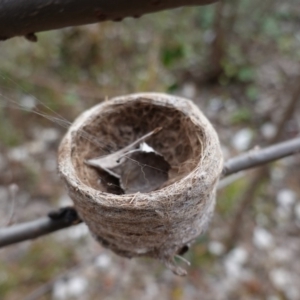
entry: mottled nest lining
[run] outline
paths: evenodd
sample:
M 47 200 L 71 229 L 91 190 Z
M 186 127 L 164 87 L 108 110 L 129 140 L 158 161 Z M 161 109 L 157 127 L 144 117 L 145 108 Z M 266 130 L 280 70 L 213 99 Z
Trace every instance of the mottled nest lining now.
M 205 230 L 213 212 L 215 201 L 215 192 L 218 179 L 222 169 L 223 160 L 217 135 L 210 123 L 194 104 L 189 100 L 163 94 L 145 93 L 118 97 L 100 104 L 86 111 L 75 121 L 62 141 L 59 151 L 59 171 L 67 186 L 70 195 L 79 214 L 99 242 L 116 253 L 125 257 L 148 256 L 161 260 L 178 275 L 187 273 L 173 262 L 175 256 Z M 106 172 L 97 170 L 86 164 L 86 160 L 117 151 L 158 127 L 164 127 L 161 131 L 147 139 L 147 144 L 164 156 L 171 167 L 168 180 L 160 189 L 148 193 L 120 194 L 120 189 Z

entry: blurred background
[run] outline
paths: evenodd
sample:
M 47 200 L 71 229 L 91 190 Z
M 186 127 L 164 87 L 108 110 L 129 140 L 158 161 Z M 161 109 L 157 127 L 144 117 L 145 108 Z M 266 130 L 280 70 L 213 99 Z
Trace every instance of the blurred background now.
M 219 135 L 225 159 L 254 148 L 289 139 L 299 135 L 300 125 L 299 103 L 300 69 L 300 0 L 232 0 L 199 8 L 185 8 L 143 16 L 139 19 L 127 19 L 118 23 L 110 22 L 38 34 L 38 43 L 32 43 L 21 37 L 2 42 L 0 48 L 0 225 L 4 228 L 9 221 L 17 223 L 44 216 L 51 210 L 71 203 L 56 170 L 56 154 L 59 143 L 69 125 L 82 111 L 107 98 L 128 93 L 148 91 L 171 93 L 191 99 L 201 108 L 214 125 Z M 216 212 L 207 234 L 199 238 L 185 256 L 191 263 L 187 277 L 182 278 L 174 275 L 158 262 L 148 259 L 126 259 L 118 257 L 95 242 L 83 224 L 34 240 L 0 249 L 0 300 L 31 299 L 106 299 L 171 299 L 232 300 L 237 299 L 300 300 L 300 154 L 273 163 L 262 169 L 246 172 L 222 182 L 217 197 Z M 10 184 L 19 186 L 13 206 Z M 13 218 L 8 217 L 13 210 Z

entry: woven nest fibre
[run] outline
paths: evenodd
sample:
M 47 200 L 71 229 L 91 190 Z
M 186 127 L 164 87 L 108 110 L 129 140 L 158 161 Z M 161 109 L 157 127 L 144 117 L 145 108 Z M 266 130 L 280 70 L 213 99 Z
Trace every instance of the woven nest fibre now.
M 174 257 L 178 255 L 206 229 L 214 209 L 216 187 L 222 168 L 223 160 L 218 137 L 213 127 L 197 106 L 189 100 L 169 95 L 152 93 L 144 93 L 118 97 L 101 103 L 81 114 L 71 126 L 60 145 L 58 159 L 59 171 L 67 187 L 68 191 L 81 218 L 88 226 L 94 237 L 104 246 L 124 257 L 146 256 L 158 259 L 178 275 L 184 275 L 186 271 L 175 264 Z M 162 127 L 160 131 L 147 139 L 147 144 L 160 153 L 170 165 L 168 179 L 159 189 L 145 193 L 122 194 L 110 175 L 85 163 L 89 159 L 112 153 L 128 145 L 158 127 Z

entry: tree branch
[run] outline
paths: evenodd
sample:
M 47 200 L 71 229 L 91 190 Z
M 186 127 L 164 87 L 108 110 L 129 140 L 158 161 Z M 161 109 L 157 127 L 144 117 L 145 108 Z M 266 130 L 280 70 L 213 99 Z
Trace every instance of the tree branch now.
M 222 176 L 227 176 L 240 171 L 266 164 L 275 160 L 298 153 L 300 153 L 300 137 L 284 142 L 280 143 L 264 148 L 265 149 L 252 150 L 246 153 L 230 159 L 224 164 L 224 167 L 222 172 Z
M 66 207 L 53 212 L 49 212 L 48 217 L 41 218 L 30 222 L 23 223 L 0 229 L 0 248 L 16 243 L 31 239 L 33 239 L 50 233 L 82 222 L 78 216 L 76 210 L 71 207 Z M 300 152 L 300 137 L 294 139 L 267 147 L 263 149 L 253 150 L 234 158 L 229 159 L 224 165 L 222 177 L 228 176 L 234 173 L 251 168 L 253 168 Z
M 192 6 L 208 4 L 219 0 L 67 0 L 58 0 L 54 1 L 38 0 L 0 0 L 0 40 L 4 40 L 16 36 L 24 36 L 32 41 L 36 41 L 35 32 L 44 31 L 66 27 L 95 23 L 109 20 L 120 21 L 126 17 L 139 17 L 144 14 L 184 6 Z
M 71 207 L 66 207 L 58 210 L 59 211 L 50 212 L 47 217 L 45 217 L 32 221 L 18 224 L 0 229 L 0 248 L 9 245 L 27 240 L 36 238 L 50 233 L 82 222 L 79 217 L 75 209 Z

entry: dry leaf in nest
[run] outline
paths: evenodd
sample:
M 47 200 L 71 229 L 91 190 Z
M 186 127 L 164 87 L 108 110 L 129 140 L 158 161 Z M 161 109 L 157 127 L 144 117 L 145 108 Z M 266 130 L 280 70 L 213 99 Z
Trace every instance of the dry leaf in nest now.
M 155 130 L 145 135 L 134 142 L 118 151 L 108 155 L 86 161 L 87 164 L 105 171 L 112 176 L 119 180 L 120 187 L 125 194 L 137 193 L 138 192 L 145 193 L 153 191 L 160 188 L 168 179 L 168 172 L 170 168 L 170 164 L 165 160 L 163 156 L 154 150 L 154 149 L 144 142 L 147 138 L 153 135 L 161 130 L 161 128 L 156 128 Z M 139 149 L 135 147 L 139 145 Z

